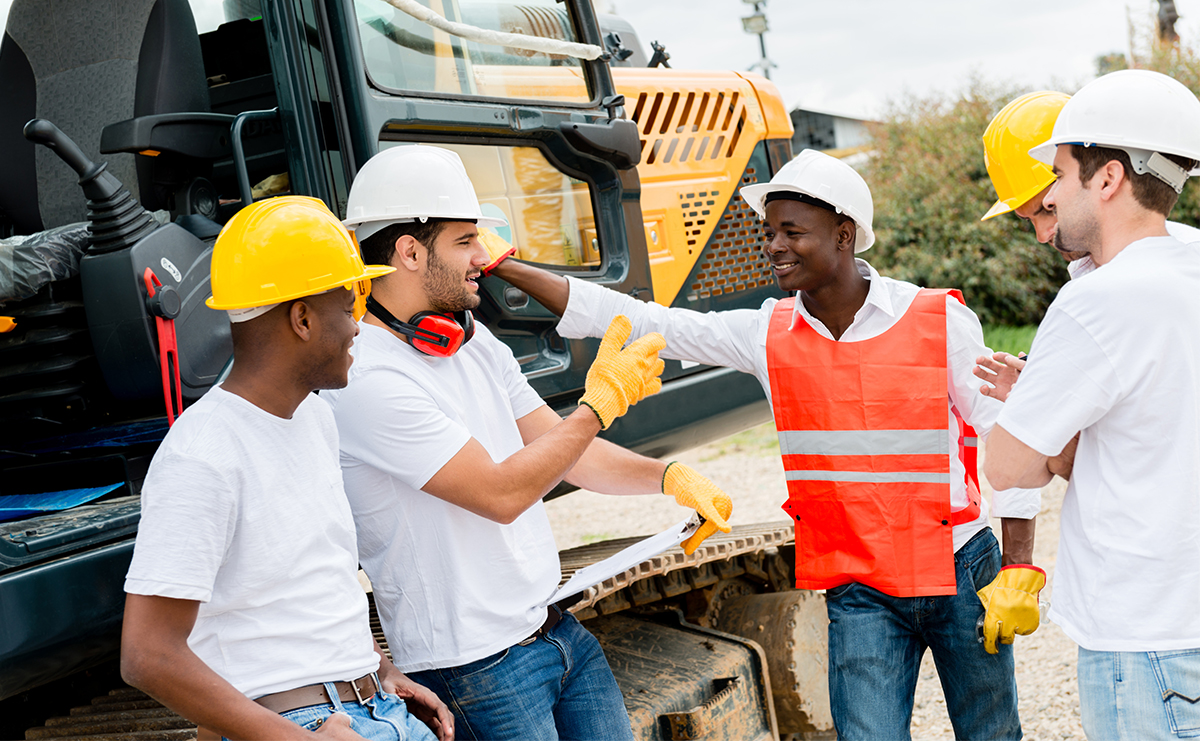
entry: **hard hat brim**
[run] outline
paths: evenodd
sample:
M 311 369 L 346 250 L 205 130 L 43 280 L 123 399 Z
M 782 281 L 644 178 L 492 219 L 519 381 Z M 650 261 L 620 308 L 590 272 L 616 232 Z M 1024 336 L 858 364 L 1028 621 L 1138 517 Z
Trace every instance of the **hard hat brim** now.
M 821 196 L 810 192 L 795 185 L 782 183 L 759 183 L 744 186 L 739 189 L 739 193 L 747 203 L 757 214 L 761 219 L 765 219 L 765 210 L 764 201 L 769 193 L 783 191 L 792 192 L 823 200 Z M 853 220 L 857 231 L 855 247 L 856 254 L 866 251 L 874 244 L 875 236 L 872 229 L 863 225 L 859 220 L 849 213 L 839 209 L 837 213 L 842 214 Z
M 226 310 L 245 309 L 289 301 L 320 294 L 340 287 L 351 288 L 354 283 L 361 281 L 374 279 L 394 272 L 396 268 L 390 266 L 374 265 L 365 266 L 364 272 L 357 277 L 348 280 L 337 280 L 326 283 L 317 283 L 304 291 L 290 295 L 283 295 L 268 297 L 252 303 L 220 304 L 214 301 L 214 297 L 210 296 L 205 302 L 208 307 L 215 310 Z

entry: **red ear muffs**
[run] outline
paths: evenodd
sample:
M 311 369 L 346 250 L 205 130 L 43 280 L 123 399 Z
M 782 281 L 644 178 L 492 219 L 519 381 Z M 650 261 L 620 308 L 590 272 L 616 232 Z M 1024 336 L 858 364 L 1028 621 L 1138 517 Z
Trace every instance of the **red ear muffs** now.
M 470 337 L 468 330 L 473 334 L 474 328 L 470 312 L 465 311 L 450 315 L 432 312 L 420 312 L 412 317 L 408 324 L 415 329 L 410 338 L 410 342 L 414 348 L 426 354 L 436 357 L 451 357 Z
M 419 312 L 406 323 L 398 320 L 372 297 L 368 296 L 366 300 L 366 309 L 393 330 L 409 338 L 411 346 L 425 354 L 436 357 L 450 357 L 473 336 L 475 330 L 473 316 L 470 311 L 457 312 L 453 314 L 445 314 L 434 312 Z

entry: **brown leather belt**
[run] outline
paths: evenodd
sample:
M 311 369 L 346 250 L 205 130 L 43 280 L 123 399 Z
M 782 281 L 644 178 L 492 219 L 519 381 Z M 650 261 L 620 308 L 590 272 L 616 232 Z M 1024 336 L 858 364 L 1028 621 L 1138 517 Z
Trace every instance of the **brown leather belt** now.
M 323 684 L 313 684 L 256 698 L 255 702 L 276 713 L 282 713 L 304 707 L 327 704 L 333 704 Z M 378 688 L 375 674 L 368 674 L 352 682 L 342 681 L 333 683 L 341 702 L 361 703 L 374 695 Z
M 540 636 L 544 636 L 551 630 L 552 630 L 562 617 L 563 613 L 557 605 L 552 604 L 548 606 L 547 610 L 548 614 L 546 619 L 540 628 L 527 638 L 516 644 L 523 646 L 528 645 L 533 642 Z

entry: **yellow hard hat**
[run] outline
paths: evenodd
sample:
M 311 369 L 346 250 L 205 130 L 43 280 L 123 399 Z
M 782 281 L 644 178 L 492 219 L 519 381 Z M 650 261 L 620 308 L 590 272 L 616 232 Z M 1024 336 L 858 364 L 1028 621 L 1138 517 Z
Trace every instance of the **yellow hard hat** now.
M 269 305 L 320 293 L 339 287 L 361 293 L 362 287 L 354 284 L 394 272 L 391 266 L 364 266 L 357 244 L 337 217 L 318 199 L 302 196 L 282 196 L 253 203 L 234 215 L 217 236 L 211 262 L 211 285 L 213 294 L 205 303 L 214 310 L 242 309 Z
M 1020 96 L 1006 105 L 989 124 L 983 136 L 986 169 L 999 199 L 981 219 L 985 220 L 1013 210 L 1030 200 L 1055 180 L 1052 169 L 1029 155 L 1030 149 L 1047 141 L 1051 136 L 1058 114 L 1070 98 L 1067 94 L 1049 91 L 1039 91 Z

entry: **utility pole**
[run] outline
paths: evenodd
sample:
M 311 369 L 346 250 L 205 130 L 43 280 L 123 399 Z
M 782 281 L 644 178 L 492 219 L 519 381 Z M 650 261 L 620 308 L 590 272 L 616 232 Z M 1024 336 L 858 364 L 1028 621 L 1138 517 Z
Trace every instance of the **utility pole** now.
M 748 33 L 758 35 L 760 47 L 760 60 L 749 68 L 750 70 L 759 69 L 766 78 L 770 80 L 770 68 L 777 66 L 767 58 L 765 43 L 765 34 L 769 29 L 765 12 L 760 6 L 766 7 L 766 0 L 743 0 L 746 4 L 753 5 L 754 13 L 741 19 L 744 31 Z

